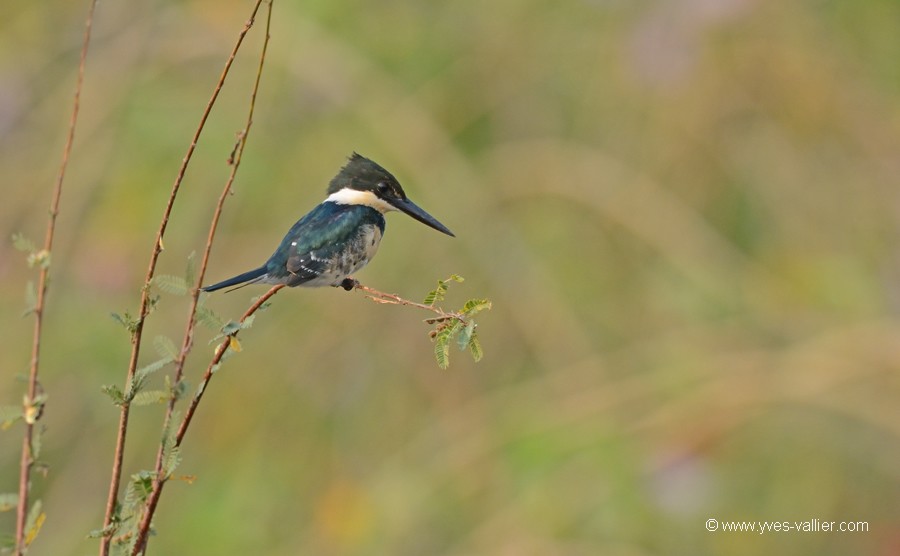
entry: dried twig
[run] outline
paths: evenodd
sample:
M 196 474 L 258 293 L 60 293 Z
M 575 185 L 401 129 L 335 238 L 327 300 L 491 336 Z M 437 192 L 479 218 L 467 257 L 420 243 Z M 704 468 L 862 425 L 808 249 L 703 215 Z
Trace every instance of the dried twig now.
M 16 555 L 24 554 L 29 543 L 26 527 L 28 511 L 31 471 L 34 463 L 33 444 L 34 427 L 42 412 L 43 403 L 40 399 L 40 387 L 38 379 L 40 348 L 45 304 L 49 281 L 49 258 L 52 248 L 57 217 L 59 210 L 62 188 L 70 154 L 73 146 L 80 105 L 80 99 L 88 50 L 97 0 L 92 0 L 86 20 L 73 103 L 68 133 L 64 147 L 54 191 L 52 196 L 44 245 L 41 254 L 44 261 L 40 266 L 36 302 L 33 309 L 35 316 L 33 339 L 27 394 L 24 400 L 23 410 L 25 427 L 20 468 L 18 500 L 16 522 Z
M 446 311 L 439 307 L 415 302 L 405 299 L 395 294 L 386 293 L 361 284 L 357 282 L 353 282 L 351 288 L 365 292 L 367 298 L 377 303 L 410 306 L 429 311 L 439 316 L 425 319 L 426 323 L 431 324 L 451 320 L 458 320 L 464 324 L 468 324 L 468 318 L 459 312 Z

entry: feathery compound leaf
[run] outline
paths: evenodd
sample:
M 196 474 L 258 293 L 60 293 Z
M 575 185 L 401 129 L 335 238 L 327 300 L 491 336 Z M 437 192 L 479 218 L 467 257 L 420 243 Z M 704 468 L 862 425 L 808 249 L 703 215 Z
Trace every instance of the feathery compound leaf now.
M 126 510 L 131 511 L 144 503 L 152 488 L 153 479 L 154 473 L 147 470 L 144 470 L 132 475 L 127 488 L 125 498 L 125 502 Z
M 209 308 L 200 306 L 197 310 L 196 315 L 196 321 L 213 331 L 220 331 L 224 325 L 224 321 Z
M 424 300 L 424 304 L 432 306 L 436 303 L 442 301 L 447 290 L 445 281 L 439 280 L 437 288 L 429 292 L 426 296 Z
M 446 369 L 449 365 L 449 359 L 450 341 L 463 329 L 463 323 L 457 319 L 452 325 L 445 326 L 438 331 L 435 336 L 435 359 L 441 369 Z
M 114 521 L 114 522 L 104 528 L 100 529 L 96 529 L 92 530 L 88 533 L 87 538 L 91 539 L 104 537 L 112 535 L 119 527 L 119 523 Z
M 109 315 L 115 320 L 125 328 L 128 332 L 133 334 L 136 330 L 138 325 L 138 320 L 132 317 L 129 312 L 125 311 L 123 315 L 113 312 Z
M 105 394 L 108 395 L 114 404 L 115 405 L 120 406 L 124 404 L 125 402 L 124 394 L 118 386 L 114 385 L 105 385 L 101 387 L 101 391 Z
M 424 304 L 433 306 L 437 302 L 443 301 L 447 291 L 447 286 L 451 281 L 459 283 L 463 282 L 464 278 L 456 274 L 452 274 L 445 280 L 438 280 L 438 284 L 436 289 L 429 292 L 424 301 Z
M 151 391 L 145 391 L 137 392 L 133 397 L 131 404 L 139 406 L 143 406 L 168 402 L 170 394 L 168 391 L 160 390 L 153 390 Z
M 173 446 L 166 454 L 163 464 L 162 473 L 167 477 L 171 476 L 180 463 L 181 459 L 180 448 L 177 446 Z
M 461 311 L 465 316 L 473 316 L 479 312 L 491 308 L 492 305 L 490 301 L 486 299 L 471 299 L 466 302 Z
M 135 383 L 141 383 L 150 375 L 161 369 L 173 361 L 169 358 L 163 358 L 142 367 L 135 372 Z
M 18 503 L 18 495 L 15 493 L 2 493 L 0 496 L 0 512 L 7 511 L 11 510 L 17 507 Z
M 481 360 L 483 356 L 483 351 L 479 340 L 477 334 L 474 330 L 469 340 L 468 346 L 474 361 L 477 362 Z
M 25 545 L 28 546 L 33 542 L 40 530 L 47 515 L 42 510 L 42 504 L 41 500 L 36 500 L 32 506 L 27 518 L 26 525 Z
M 154 346 L 161 358 L 167 358 L 172 361 L 178 358 L 179 353 L 172 340 L 164 335 L 159 335 L 154 338 Z
M 438 365 L 442 369 L 447 369 L 449 365 L 449 334 L 439 333 L 435 338 L 435 359 Z
M 190 287 L 184 278 L 178 276 L 168 275 L 158 275 L 152 279 L 152 284 L 161 290 L 170 294 L 182 296 L 188 294 Z

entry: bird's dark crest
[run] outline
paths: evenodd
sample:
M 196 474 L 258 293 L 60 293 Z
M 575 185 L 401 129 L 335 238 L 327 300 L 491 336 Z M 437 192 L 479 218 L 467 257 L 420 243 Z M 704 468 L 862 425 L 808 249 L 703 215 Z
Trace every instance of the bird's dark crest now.
M 385 181 L 400 186 L 396 179 L 391 173 L 375 162 L 357 153 L 353 152 L 346 163 L 331 181 L 327 190 L 328 195 L 334 193 L 346 187 L 357 189 L 366 189 L 365 185 L 373 186 L 380 181 Z

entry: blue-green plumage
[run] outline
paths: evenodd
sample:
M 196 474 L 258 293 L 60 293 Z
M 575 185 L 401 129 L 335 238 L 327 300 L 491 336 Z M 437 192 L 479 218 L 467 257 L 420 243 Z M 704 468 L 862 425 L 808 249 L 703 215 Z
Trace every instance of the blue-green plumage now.
M 202 288 L 207 292 L 246 283 L 285 284 L 289 286 L 338 286 L 353 273 L 365 266 L 376 252 L 385 230 L 384 213 L 393 210 L 401 210 L 416 219 L 452 237 L 452 232 L 409 200 L 394 177 L 374 162 L 355 153 L 328 186 L 329 197 L 293 225 L 275 251 L 263 266 L 218 283 Z

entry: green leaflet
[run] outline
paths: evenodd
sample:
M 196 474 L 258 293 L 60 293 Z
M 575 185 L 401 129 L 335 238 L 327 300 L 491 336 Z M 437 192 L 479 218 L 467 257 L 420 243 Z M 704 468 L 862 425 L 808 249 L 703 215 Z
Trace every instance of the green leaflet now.
M 14 493 L 2 493 L 0 496 L 0 512 L 6 511 L 10 511 L 18 506 L 18 494 Z
M 477 362 L 481 360 L 483 356 L 483 351 L 479 340 L 476 333 L 474 331 L 469 340 L 468 346 L 474 361 Z
M 179 355 L 179 351 L 171 339 L 162 335 L 154 337 L 154 346 L 161 358 L 167 358 L 171 361 L 177 359 Z
M 221 330 L 224 325 L 224 321 L 209 308 L 201 306 L 197 308 L 196 317 L 197 322 L 203 325 L 209 329 L 215 331 Z
M 103 385 L 100 390 L 109 397 L 113 401 L 114 405 L 120 406 L 125 403 L 125 398 L 124 394 L 118 386 L 114 385 Z
M 492 305 L 490 301 L 485 299 L 471 299 L 466 302 L 461 311 L 465 316 L 473 316 L 479 312 L 491 308 Z
M 185 295 L 189 292 L 190 288 L 187 281 L 182 277 L 170 275 L 159 275 L 152 278 L 152 283 L 154 286 L 167 293 L 181 296 Z
M 18 250 L 26 253 L 30 253 L 34 252 L 38 249 L 35 244 L 21 233 L 14 233 L 12 236 L 12 241 L 14 248 Z
M 447 369 L 449 365 L 449 336 L 440 332 L 435 338 L 435 359 L 438 365 L 442 369 Z
M 132 404 L 138 406 L 143 406 L 167 402 L 170 397 L 170 392 L 163 390 L 150 390 L 148 391 L 142 391 L 135 393 L 131 401 Z

